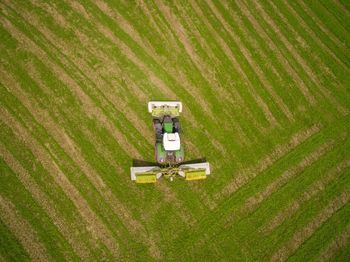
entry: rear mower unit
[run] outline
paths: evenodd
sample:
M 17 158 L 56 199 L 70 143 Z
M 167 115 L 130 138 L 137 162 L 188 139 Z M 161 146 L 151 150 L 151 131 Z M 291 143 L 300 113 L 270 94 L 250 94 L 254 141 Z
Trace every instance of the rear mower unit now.
M 186 180 L 198 180 L 205 179 L 210 173 L 209 162 L 203 162 L 195 163 L 192 161 L 189 163 L 184 162 L 184 149 L 180 139 L 181 130 L 179 116 L 182 111 L 182 103 L 177 101 L 152 101 L 148 103 L 148 112 L 152 114 L 154 130 L 155 132 L 155 159 L 157 163 L 151 166 L 131 167 L 131 179 L 137 183 L 155 183 L 159 178 L 163 176 L 170 179 L 171 181 L 178 176 L 183 178 Z

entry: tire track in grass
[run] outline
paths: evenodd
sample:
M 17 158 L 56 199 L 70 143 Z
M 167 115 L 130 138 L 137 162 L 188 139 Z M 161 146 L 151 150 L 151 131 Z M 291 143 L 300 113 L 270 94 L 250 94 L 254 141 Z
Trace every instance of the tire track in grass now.
M 267 90 L 268 94 L 273 98 L 278 107 L 284 114 L 288 119 L 289 121 L 293 122 L 294 118 L 290 110 L 279 95 L 275 91 L 272 87 L 271 83 L 265 76 L 265 74 L 260 67 L 253 58 L 251 52 L 245 46 L 242 42 L 241 38 L 237 35 L 229 28 L 227 23 L 220 14 L 213 3 L 208 0 L 207 4 L 212 13 L 216 20 L 218 20 L 225 30 L 231 37 L 248 63 L 255 73 L 261 83 L 263 88 Z M 201 10 L 194 0 L 190 1 L 190 2 L 194 9 L 200 17 L 204 20 L 207 27 L 211 29 L 212 33 L 214 33 L 216 39 L 220 38 L 221 43 L 226 46 L 224 50 L 230 49 L 228 45 L 224 39 L 220 36 L 212 26 Z M 234 54 L 231 52 L 230 58 Z
M 278 145 L 265 157 L 261 159 L 253 166 L 247 168 L 242 171 L 231 181 L 225 186 L 223 190 L 215 194 L 214 198 L 219 201 L 228 196 L 232 194 L 238 190 L 247 183 L 269 167 L 273 165 L 276 161 L 297 147 L 311 137 L 320 131 L 322 126 L 320 124 L 316 124 L 306 129 L 301 130 L 290 138 L 288 142 L 284 144 Z
M 54 63 L 47 54 L 30 39 L 9 22 L 8 20 L 1 16 L 0 21 L 3 26 L 19 43 L 23 48 L 31 51 L 42 63 L 47 65 L 55 74 L 59 80 L 67 86 L 71 87 L 71 91 L 73 91 L 77 98 L 81 101 L 83 109 L 88 117 L 95 117 L 116 139 L 123 150 L 129 155 L 140 158 L 141 156 L 134 146 L 130 145 L 125 137 L 111 122 L 101 110 L 99 107 L 97 107 L 88 95 L 83 92 L 79 86 L 66 72 L 60 65 Z
M 19 212 L 10 200 L 6 199 L 4 196 L 0 195 L 0 218 L 6 225 L 20 242 L 28 254 L 31 260 L 36 261 L 49 261 L 54 259 L 49 257 L 47 251 L 40 241 L 37 234 L 29 223 L 21 216 Z
M 295 253 L 300 246 L 312 236 L 315 231 L 319 228 L 335 213 L 350 201 L 350 188 L 347 188 L 345 191 L 334 199 L 332 199 L 328 205 L 318 213 L 314 219 L 301 229 L 294 233 L 293 237 L 289 240 L 279 249 L 271 256 L 271 261 L 285 261 L 289 257 Z
M 87 227 L 95 239 L 100 239 L 109 250 L 115 259 L 119 259 L 119 247 L 111 233 L 98 217 L 91 209 L 85 199 L 81 195 L 77 189 L 68 179 L 63 173 L 51 155 L 51 152 L 46 151 L 45 148 L 36 141 L 28 131 L 4 109 L 0 107 L 0 117 L 3 122 L 13 130 L 17 137 L 19 137 L 32 152 L 36 158 L 40 161 L 43 166 L 53 178 L 56 183 L 60 186 L 69 199 L 71 199 L 80 214 L 88 226 Z
M 349 47 L 344 43 L 330 30 L 327 27 L 314 12 L 311 8 L 302 1 L 297 1 L 297 2 L 303 9 L 310 19 L 311 18 L 317 25 L 333 42 L 334 43 L 340 47 L 348 52 L 349 52 Z
M 266 12 L 258 1 L 253 1 L 256 9 L 260 14 L 263 20 L 268 24 L 284 45 L 290 53 L 296 60 L 303 69 L 314 83 L 315 85 L 322 94 L 332 105 L 332 106 L 336 108 L 338 112 L 344 115 L 348 114 L 349 110 L 343 106 L 335 99 L 330 91 L 322 85 L 318 78 L 305 60 L 301 57 L 299 53 L 283 34 L 273 20 Z
M 313 30 L 310 29 L 305 22 L 300 16 L 292 7 L 289 2 L 290 1 L 283 1 L 284 6 L 287 8 L 288 12 L 294 16 L 298 22 L 298 24 L 302 27 L 305 32 L 307 32 L 310 37 L 324 50 L 339 64 L 342 64 L 344 69 L 349 70 L 348 66 L 340 59 L 339 59 L 336 54 L 337 53 L 332 50 L 325 44 L 322 41 Z M 272 6 L 276 13 L 279 13 L 278 7 L 272 2 L 270 2 L 271 7 Z M 284 18 L 286 25 L 289 25 L 288 21 Z M 282 14 L 279 15 L 283 18 Z
M 334 261 L 336 258 L 338 252 L 348 247 L 350 243 L 350 224 L 349 224 L 342 233 L 341 233 L 330 243 L 326 246 L 322 252 L 318 257 L 316 260 L 321 262 L 326 261 Z
M 115 95 L 115 94 L 105 81 L 101 76 L 95 73 L 95 71 L 90 68 L 84 59 L 78 57 L 76 52 L 71 51 L 73 45 L 68 45 L 47 28 L 44 26 L 44 22 L 39 19 L 32 11 L 30 13 L 18 6 L 12 6 L 17 10 L 21 10 L 21 14 L 24 19 L 26 19 L 27 23 L 32 25 L 34 27 L 47 39 L 49 43 L 60 51 L 64 56 L 69 57 L 70 61 L 78 68 L 84 73 L 87 79 L 91 80 L 92 83 L 96 83 L 96 90 L 100 90 L 106 97 L 105 100 L 113 105 L 118 111 L 128 115 L 128 119 L 137 130 L 144 130 L 149 133 L 145 140 L 151 143 L 150 139 L 146 139 L 151 137 L 149 129 L 146 126 L 145 122 L 136 115 L 132 110 L 128 110 L 127 102 Z M 53 16 L 54 21 L 63 22 L 68 28 L 68 22 L 65 20 L 61 21 L 57 21 L 56 17 Z M 50 6 L 43 10 L 50 12 L 51 9 Z M 60 14 L 57 11 L 51 15 L 53 15 L 56 13 Z M 92 53 L 96 56 L 96 52 Z
M 309 200 L 319 193 L 323 191 L 324 188 L 335 180 L 341 175 L 344 170 L 350 167 L 350 160 L 345 160 L 339 163 L 333 168 L 329 172 L 323 180 L 318 180 L 312 184 L 296 199 L 289 204 L 284 208 L 273 218 L 271 220 L 268 225 L 266 225 L 260 230 L 262 234 L 266 235 L 270 234 L 273 230 L 282 224 L 286 219 L 290 217 L 298 210 L 301 205 Z
M 144 227 L 139 222 L 132 218 L 131 214 L 127 209 L 115 196 L 94 169 L 84 158 L 79 151 L 77 146 L 71 138 L 67 134 L 67 133 L 54 122 L 49 115 L 36 104 L 31 95 L 20 89 L 17 84 L 11 81 L 11 79 L 7 79 L 5 86 L 11 86 L 11 91 L 32 114 L 37 122 L 42 124 L 43 126 L 48 132 L 60 145 L 64 151 L 77 165 L 82 171 L 87 178 L 96 189 L 111 209 L 115 215 L 119 217 L 126 228 L 136 237 L 141 237 L 150 247 L 150 255 L 160 255 L 155 243 L 151 242 Z M 7 72 L 9 76 L 12 75 L 8 72 Z
M 52 220 L 55 225 L 59 231 L 65 238 L 72 247 L 75 252 L 81 259 L 86 260 L 90 257 L 90 253 L 89 248 L 79 237 L 72 233 L 72 225 L 66 221 L 63 217 L 55 208 L 55 203 L 52 202 L 40 188 L 38 184 L 34 180 L 28 172 L 23 167 L 5 147 L 4 145 L 0 143 L 0 155 L 11 169 L 15 172 L 17 176 L 28 192 L 30 192 L 34 199 L 39 204 Z
M 259 23 L 246 5 L 246 4 L 238 0 L 236 3 L 242 12 L 248 19 L 259 35 L 265 42 L 274 53 L 279 61 L 280 61 L 284 68 L 297 84 L 297 86 L 304 96 L 307 101 L 314 107 L 317 103 L 317 102 L 314 96 L 310 91 L 305 82 L 300 77 L 293 67 L 291 66 L 289 61 L 284 57 L 280 50 L 273 41 L 268 35 L 263 28 Z M 226 4 L 226 10 L 229 10 L 229 8 Z
M 195 2 L 191 1 L 190 2 L 193 9 L 196 13 L 204 22 L 208 29 L 218 42 L 219 46 L 222 48 L 229 58 L 234 67 L 243 78 L 249 91 L 252 95 L 255 101 L 263 112 L 265 116 L 269 123 L 273 126 L 279 125 L 279 124 L 275 117 L 270 110 L 268 106 L 258 93 L 256 91 L 248 77 L 238 61 L 225 41 L 215 30 L 212 25 L 208 22 L 200 8 Z M 172 16 L 169 13 L 168 16 Z M 175 23 L 176 26 L 179 23 Z M 195 53 L 194 49 L 192 52 Z M 247 55 L 243 53 L 244 56 Z M 180 29 L 183 30 L 185 29 Z

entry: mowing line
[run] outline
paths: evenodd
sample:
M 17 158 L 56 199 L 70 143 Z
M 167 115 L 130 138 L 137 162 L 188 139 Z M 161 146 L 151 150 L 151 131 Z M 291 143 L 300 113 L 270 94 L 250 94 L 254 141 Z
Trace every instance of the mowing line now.
M 336 56 L 336 53 L 332 50 L 325 44 L 324 44 L 314 31 L 309 28 L 305 22 L 300 16 L 291 6 L 289 2 L 290 1 L 283 1 L 284 4 L 287 8 L 289 13 L 293 15 L 297 20 L 299 24 L 303 29 L 304 31 L 308 33 L 308 34 L 322 49 L 327 51 L 327 52 L 338 64 L 342 64 L 344 69 L 349 70 L 348 66 L 340 59 Z M 280 13 L 280 12 L 274 3 L 270 2 L 271 6 L 272 6 L 276 13 Z M 290 27 L 291 27 L 285 17 L 284 19 L 286 24 Z M 280 16 L 283 19 L 284 16 L 281 13 Z
M 211 87 L 209 82 L 209 87 L 210 87 L 214 90 L 216 95 L 220 100 L 221 101 L 225 101 L 224 104 L 229 104 L 234 108 L 233 112 L 242 112 L 243 110 L 242 106 L 244 106 L 244 111 L 246 115 L 252 123 L 258 130 L 262 130 L 264 129 L 261 124 L 256 121 L 253 116 L 250 108 L 246 106 L 246 102 L 242 98 L 240 94 L 236 89 L 237 88 L 230 88 L 228 91 L 219 84 Z M 173 46 L 178 49 L 182 49 L 181 48 L 177 42 L 173 39 L 174 33 L 170 33 L 170 36 L 166 38 L 168 39 L 166 40 L 172 39 Z M 234 125 L 238 130 L 238 132 L 244 134 L 244 133 L 245 132 L 241 131 L 241 128 L 238 123 Z M 165 27 L 168 27 L 168 32 L 172 32 L 172 30 L 171 26 L 165 25 Z M 205 82 L 207 80 L 201 75 Z M 232 113 L 227 112 L 226 114 L 231 115 Z M 183 74 L 180 67 L 180 69 L 176 71 L 180 71 Z M 224 107 L 224 111 L 226 112 L 227 111 Z M 151 16 L 151 19 L 153 19 L 153 16 Z M 190 65 L 192 67 L 193 63 Z M 162 24 L 164 24 L 163 21 Z
M 318 17 L 311 8 L 302 1 L 297 1 L 298 3 L 307 14 L 317 25 L 334 43 L 343 49 L 347 51 L 349 51 L 349 49 L 346 44 L 345 44 L 330 30 L 327 27 Z
M 211 11 L 214 16 L 221 24 L 234 41 L 238 47 L 240 51 L 244 56 L 262 84 L 263 87 L 267 90 L 269 94 L 274 100 L 280 109 L 288 119 L 291 123 L 295 120 L 291 112 L 287 106 L 281 98 L 275 91 L 272 87 L 271 83 L 266 77 L 260 66 L 255 61 L 252 56 L 251 52 L 245 46 L 242 42 L 241 38 L 232 31 L 229 27 L 227 23 L 223 18 L 220 13 L 212 2 L 208 1 L 207 3 Z M 218 42 L 220 42 L 227 47 L 223 50 L 229 49 L 224 39 L 220 35 L 215 32 L 215 30 L 207 20 L 203 14 L 199 6 L 192 0 L 190 2 L 195 10 L 196 10 L 198 15 L 204 19 L 206 25 L 210 28 L 213 33 L 215 33 L 216 37 L 222 39 Z M 232 51 L 230 56 L 233 55 Z
M 320 82 L 318 78 L 305 60 L 300 56 L 298 51 L 294 47 L 282 33 L 271 17 L 266 12 L 263 8 L 258 1 L 253 1 L 256 8 L 260 13 L 262 18 L 266 21 L 285 46 L 292 55 L 315 84 L 321 92 L 325 98 L 327 98 L 330 102 L 342 115 L 346 115 L 349 111 L 348 109 L 344 107 L 335 99 L 330 91 L 326 88 Z
M 130 48 L 120 40 L 114 36 L 113 32 L 108 28 L 104 26 L 99 24 L 98 27 L 100 32 L 109 38 L 110 41 L 121 48 L 123 50 L 129 50 L 129 52 L 124 51 L 123 54 L 129 53 L 133 56 L 132 57 L 131 59 L 130 56 L 127 56 L 128 59 L 131 60 L 137 65 L 144 71 L 149 71 L 149 76 L 152 82 L 153 79 L 153 83 L 158 83 L 158 86 L 162 86 L 168 90 L 165 94 L 169 94 L 169 92 L 172 92 L 161 79 L 154 75 L 152 71 L 147 69 L 146 65 L 139 59 L 136 56 Z M 205 134 L 210 137 L 210 140 L 213 141 L 212 145 L 225 156 L 228 153 L 220 142 L 209 133 L 207 131 Z M 198 123 L 193 121 L 193 119 L 194 119 L 192 114 L 188 114 L 188 110 L 187 109 L 184 113 L 185 116 L 189 116 L 191 118 L 190 122 L 194 123 L 194 125 L 198 127 Z M 163 92 L 164 94 L 164 90 L 163 88 Z
M 28 131 L 4 109 L 0 107 L 0 117 L 3 122 L 13 130 L 17 137 L 21 138 L 28 148 L 30 148 L 35 157 L 40 161 L 43 166 L 53 178 L 56 183 L 62 188 L 68 198 L 71 199 L 80 214 L 88 225 L 88 229 L 95 238 L 99 238 L 110 251 L 115 259 L 119 259 L 119 247 L 111 233 L 98 217 L 91 209 L 86 201 L 80 194 L 76 187 L 71 183 L 61 170 L 49 152 L 47 152 L 43 146 L 36 141 Z
M 299 174 L 306 168 L 310 166 L 317 161 L 320 157 L 324 155 L 328 152 L 334 147 L 335 141 L 331 140 L 322 145 L 314 151 L 303 158 L 297 165 L 292 167 L 279 176 L 279 177 L 272 182 L 262 191 L 261 191 L 247 199 L 240 209 L 243 214 L 244 212 L 249 213 L 258 205 L 275 192 L 292 178 Z
M 11 201 L 0 195 L 0 218 L 17 238 L 28 254 L 32 261 L 50 261 L 54 258 L 50 258 L 47 251 L 40 241 L 37 234 L 29 223 L 21 216 L 19 212 Z
M 64 55 L 70 59 L 75 66 L 86 73 L 86 78 L 90 78 L 93 83 L 97 83 L 96 85 L 96 89 L 101 90 L 106 96 L 106 101 L 112 104 L 114 108 L 126 115 L 127 112 L 128 118 L 127 118 L 137 130 L 144 130 L 148 135 L 145 139 L 151 144 L 151 134 L 144 121 L 137 116 L 132 110 L 128 110 L 127 103 L 122 99 L 117 96 L 112 92 L 112 88 L 107 88 L 106 82 L 87 65 L 85 61 L 77 56 L 76 52 L 72 52 L 70 47 L 64 44 L 64 42 L 53 34 L 51 31 L 44 27 L 42 22 L 34 15 L 31 13 L 26 12 L 26 10 L 21 9 L 21 15 L 26 19 L 28 23 L 35 27 L 39 32 L 41 32 L 51 45 L 57 48 Z M 58 22 L 55 16 L 53 16 L 54 20 Z M 66 20 L 64 20 L 64 24 L 68 24 Z M 16 11 L 20 8 L 16 6 Z M 97 55 L 95 52 L 93 54 Z
M 39 204 L 52 220 L 54 224 L 58 230 L 64 237 L 72 247 L 75 252 L 78 256 L 84 260 L 88 259 L 91 255 L 90 252 L 90 248 L 83 242 L 81 238 L 76 236 L 76 234 L 72 234 L 72 225 L 64 220 L 63 216 L 55 209 L 55 205 L 49 197 L 41 190 L 39 186 L 27 171 L 23 167 L 18 160 L 14 158 L 12 154 L 6 149 L 4 145 L 0 143 L 0 155 L 11 169 L 12 169 L 28 192 L 30 192 L 36 202 Z
M 152 47 L 148 41 L 147 41 L 138 34 L 129 23 L 123 16 L 118 14 L 109 7 L 106 3 L 99 1 L 94 2 L 97 6 L 105 15 L 109 17 L 113 20 L 115 20 L 118 25 L 122 30 L 124 32 L 143 49 L 148 56 L 155 58 L 159 61 L 161 60 Z M 213 120 L 215 117 L 211 109 L 209 104 L 207 103 L 203 97 L 203 95 L 199 89 L 193 88 L 193 85 L 189 83 L 187 77 L 183 74 L 179 74 L 178 70 L 163 65 L 163 69 L 172 77 L 175 79 L 181 79 L 181 84 L 184 88 L 195 100 L 201 107 L 208 116 Z
M 334 199 L 323 209 L 322 209 L 314 219 L 300 230 L 294 233 L 293 237 L 272 255 L 271 261 L 285 261 L 289 257 L 295 253 L 300 246 L 309 238 L 313 235 L 315 231 L 323 225 L 335 213 L 350 201 L 350 188 L 347 188 L 343 193 Z
M 253 166 L 247 168 L 243 170 L 219 192 L 215 194 L 215 199 L 220 200 L 227 196 L 232 194 L 235 192 L 251 180 L 269 167 L 275 162 L 279 159 L 314 135 L 320 131 L 322 126 L 319 124 L 310 127 L 306 129 L 304 129 L 293 135 L 287 143 L 278 145 L 265 157 L 261 159 Z
M 242 42 L 240 38 L 234 31 L 227 21 L 225 19 L 212 1 L 208 1 L 207 3 L 216 18 L 223 26 L 225 30 L 230 36 L 230 37 L 236 41 L 241 48 L 241 52 L 244 54 L 247 59 L 251 60 L 250 64 L 254 64 L 251 67 L 258 70 L 257 74 L 260 80 L 266 88 L 267 85 L 268 90 L 272 97 L 278 96 L 276 102 L 290 121 L 294 121 L 294 117 L 287 106 L 283 101 L 275 92 L 270 86 L 272 86 L 269 80 L 265 76 L 261 68 L 255 61 L 252 57 L 250 52 L 245 46 Z M 266 62 L 269 58 L 262 50 L 256 40 L 247 34 L 245 35 L 254 48 L 255 52 L 258 52 L 259 54 Z M 238 23 L 243 32 L 247 31 L 247 30 L 242 22 L 238 17 L 236 12 L 232 9 L 229 13 L 232 18 Z M 269 67 L 282 83 L 282 79 L 279 73 L 273 64 L 269 64 L 268 68 Z
M 325 178 L 321 180 L 318 180 L 312 184 L 296 199 L 292 202 L 286 207 L 281 210 L 275 217 L 271 219 L 271 221 L 260 230 L 264 235 L 268 235 L 276 228 L 282 224 L 286 219 L 290 217 L 298 210 L 301 205 L 309 200 L 319 193 L 323 191 L 325 187 L 331 183 L 335 180 L 341 175 L 343 170 L 350 167 L 350 160 L 344 160 L 336 165 L 335 167 L 331 169 Z
M 325 247 L 323 251 L 316 260 L 317 261 L 322 261 L 320 262 L 327 261 L 334 261 L 336 257 L 336 255 L 339 251 L 343 250 L 349 246 L 350 240 L 350 224 L 349 224 L 342 233 L 341 233 L 329 244 Z
M 341 9 L 350 19 L 350 13 L 346 7 L 340 2 L 342 1 L 336 0 L 331 1 L 336 5 L 337 5 L 339 9 Z
M 300 90 L 308 102 L 314 107 L 317 103 L 315 97 L 311 93 L 309 89 L 292 66 L 291 66 L 289 61 L 285 58 L 279 48 L 278 48 L 259 23 L 246 5 L 246 4 L 240 1 L 235 2 L 246 17 L 247 17 L 257 32 L 260 36 L 274 53 L 279 61 L 281 62 L 284 68 L 297 84 L 298 89 Z M 226 6 L 226 9 L 229 10 L 229 7 Z
M 39 47 L 30 39 L 15 27 L 6 19 L 1 16 L 0 21 L 5 29 L 6 28 L 17 41 L 22 45 L 24 49 L 29 50 L 38 57 L 38 58 L 42 63 L 47 65 L 55 74 L 62 83 L 71 88 L 71 89 L 83 104 L 82 108 L 83 108 L 87 116 L 96 118 L 96 120 L 100 121 L 105 128 L 113 135 L 118 143 L 124 151 L 128 153 L 129 156 L 140 157 L 138 158 L 142 157 L 135 147 L 128 143 L 127 139 L 125 137 L 106 116 L 101 110 L 100 108 L 96 106 L 89 96 L 84 93 L 79 86 L 66 72 L 61 66 L 57 65 L 53 62 L 51 60 L 45 52 Z
M 6 86 L 10 86 L 13 93 L 29 111 L 33 114 L 34 118 L 38 123 L 42 123 L 43 126 L 53 138 L 53 139 L 57 141 L 64 151 L 77 165 L 82 171 L 90 182 L 97 190 L 116 216 L 118 216 L 129 231 L 133 233 L 134 235 L 142 238 L 144 242 L 148 243 L 150 247 L 150 254 L 159 254 L 156 245 L 147 237 L 147 233 L 144 227 L 139 222 L 135 220 L 127 209 L 115 196 L 89 163 L 83 157 L 74 142 L 70 138 L 65 131 L 56 124 L 49 115 L 36 104 L 31 95 L 22 90 L 18 87 L 17 83 L 11 82 L 12 77 L 6 81 Z M 11 75 L 8 71 L 9 77 Z
M 230 60 L 234 67 L 242 77 L 246 83 L 249 90 L 256 102 L 259 106 L 262 111 L 263 111 L 266 118 L 272 126 L 280 125 L 279 124 L 267 105 L 261 97 L 256 91 L 252 83 L 241 66 L 232 52 L 230 48 L 226 43 L 224 39 L 216 32 L 212 25 L 208 22 L 200 8 L 195 2 L 191 1 L 190 2 L 193 9 L 197 14 L 204 22 L 208 29 L 218 42 L 220 46 L 224 51 L 226 55 L 230 58 Z M 243 52 L 244 56 L 248 55 Z

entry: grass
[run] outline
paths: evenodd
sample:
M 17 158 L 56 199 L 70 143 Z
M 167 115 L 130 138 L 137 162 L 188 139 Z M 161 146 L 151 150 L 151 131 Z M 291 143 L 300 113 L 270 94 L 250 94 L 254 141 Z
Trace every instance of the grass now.
M 25 6 L 17 1 L 5 1 L 0 4 L 1 65 L 0 70 L 0 173 L 0 231 L 0 258 L 5 261 L 32 260 L 41 255 L 51 260 L 120 260 L 124 261 L 187 260 L 269 260 L 279 255 L 284 260 L 316 259 L 326 252 L 331 259 L 344 261 L 349 253 L 348 221 L 349 201 L 333 209 L 323 222 L 314 227 L 310 225 L 330 205 L 338 205 L 335 199 L 349 191 L 349 113 L 350 107 L 349 6 L 347 1 L 334 1 L 321 2 L 229 2 L 177 2 L 147 1 L 118 3 L 61 1 L 56 3 L 29 1 Z M 212 175 L 204 181 L 162 180 L 153 185 L 138 185 L 130 181 L 129 168 L 134 158 L 153 161 L 153 132 L 147 108 L 148 100 L 181 100 L 185 108 L 181 118 L 186 159 L 206 157 L 212 167 Z M 318 131 L 300 138 L 301 143 L 290 139 L 316 125 Z M 308 227 L 311 231 L 308 237 L 295 235 Z M 330 248 L 335 241 L 342 241 L 336 249 Z M 287 251 L 289 243 L 295 244 L 295 250 Z M 289 119 L 281 104 L 292 113 Z M 13 211 L 17 219 L 9 220 Z M 309 103 L 311 95 L 316 103 Z M 320 182 L 323 186 L 313 191 Z

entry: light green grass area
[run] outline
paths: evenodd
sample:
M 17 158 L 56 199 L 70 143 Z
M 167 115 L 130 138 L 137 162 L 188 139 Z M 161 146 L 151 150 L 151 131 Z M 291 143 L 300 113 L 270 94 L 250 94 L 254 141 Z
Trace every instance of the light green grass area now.
M 350 253 L 349 219 L 350 211 L 350 4 L 341 0 L 312 1 L 92 1 L 14 1 L 5 1 L 0 3 L 0 226 L 0 261 L 25 261 L 43 258 L 58 261 L 226 261 L 313 260 L 326 257 L 332 260 L 345 261 Z M 180 100 L 184 107 L 180 116 L 186 160 L 205 158 L 210 164 L 212 174 L 201 181 L 188 181 L 179 178 L 172 182 L 165 179 L 143 185 L 130 180 L 130 167 L 134 159 L 154 162 L 154 136 L 151 115 L 146 111 L 149 100 Z M 187 180 L 202 177 L 199 173 L 188 174 Z M 141 182 L 152 181 L 156 178 L 144 176 Z

